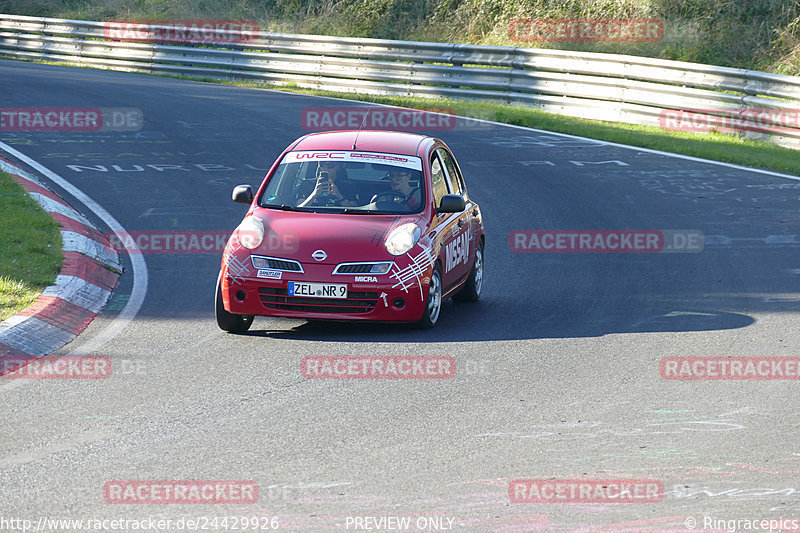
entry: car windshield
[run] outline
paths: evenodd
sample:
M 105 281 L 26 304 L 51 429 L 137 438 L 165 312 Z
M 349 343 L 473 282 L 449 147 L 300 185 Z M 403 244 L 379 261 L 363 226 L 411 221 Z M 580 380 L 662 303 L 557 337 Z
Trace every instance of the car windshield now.
M 287 153 L 272 176 L 259 201 L 261 207 L 318 212 L 338 212 L 350 214 L 392 214 L 420 212 L 425 204 L 425 187 L 422 178 L 422 163 L 419 157 L 390 154 L 350 151 L 307 151 Z

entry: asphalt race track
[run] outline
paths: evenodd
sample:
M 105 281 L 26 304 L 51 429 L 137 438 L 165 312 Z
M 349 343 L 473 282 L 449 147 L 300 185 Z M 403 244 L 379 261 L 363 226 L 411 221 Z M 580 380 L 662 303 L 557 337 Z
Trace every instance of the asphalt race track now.
M 487 230 L 486 279 L 482 301 L 475 304 L 446 303 L 439 327 L 426 332 L 403 326 L 336 324 L 257 318 L 248 335 L 230 335 L 218 330 L 213 317 L 213 293 L 220 253 L 143 254 L 147 277 L 145 297 L 132 322 L 114 336 L 102 336 L 131 298 L 136 274 L 130 259 L 109 306 L 81 336 L 58 353 L 109 355 L 116 369 L 107 380 L 0 380 L 0 513 L 4 519 L 165 519 L 231 517 L 277 518 L 277 529 L 294 531 L 385 530 L 410 517 L 409 531 L 690 531 L 726 531 L 719 521 L 800 519 L 799 380 L 667 380 L 659 373 L 662 358 L 692 356 L 800 356 L 800 181 L 783 176 L 507 126 L 465 123 L 450 130 L 432 132 L 451 146 L 464 172 L 471 197 L 482 206 Z M 229 200 L 233 185 L 258 184 L 278 153 L 302 133 L 303 108 L 360 104 L 262 90 L 78 68 L 0 61 L 0 107 L 135 107 L 143 112 L 144 128 L 130 132 L 0 132 L 0 141 L 61 176 L 100 204 L 128 231 L 233 231 L 247 208 Z M 509 247 L 509 233 L 522 229 L 643 229 L 700 230 L 706 238 L 698 253 L 517 253 Z M 452 379 L 304 379 L 299 362 L 308 355 L 433 355 L 454 357 L 458 369 Z M 258 502 L 246 504 L 110 504 L 104 497 L 104 485 L 115 480 L 251 480 L 259 484 Z M 512 480 L 618 479 L 660 481 L 665 492 L 659 502 L 514 503 L 508 495 Z M 103 220 L 65 193 L 67 199 L 106 232 Z M 30 171 L 25 160 L 8 157 Z

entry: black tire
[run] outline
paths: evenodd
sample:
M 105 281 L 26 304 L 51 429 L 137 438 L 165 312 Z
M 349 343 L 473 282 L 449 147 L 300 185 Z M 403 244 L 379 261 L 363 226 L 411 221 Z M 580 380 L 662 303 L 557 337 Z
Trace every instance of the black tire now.
M 218 277 L 216 288 L 215 309 L 216 320 L 219 327 L 224 331 L 231 333 L 243 333 L 247 331 L 253 323 L 254 315 L 245 315 L 233 314 L 225 310 L 222 298 L 221 287 L 221 273 Z
M 483 281 L 484 265 L 483 242 L 481 242 L 478 247 L 472 269 L 466 282 L 462 289 L 452 297 L 453 299 L 460 302 L 475 302 L 479 300 L 482 289 Z
M 427 297 L 422 317 L 416 324 L 419 328 L 428 329 L 435 327 L 439 320 L 443 303 L 442 300 L 442 280 L 440 267 L 437 263 L 434 267 L 433 271 L 431 275 L 431 280 Z

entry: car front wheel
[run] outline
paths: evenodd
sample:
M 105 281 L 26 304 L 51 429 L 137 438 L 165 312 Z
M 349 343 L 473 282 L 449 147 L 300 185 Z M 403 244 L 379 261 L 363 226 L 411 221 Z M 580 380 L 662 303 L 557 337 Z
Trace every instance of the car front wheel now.
M 418 327 L 425 329 L 433 328 L 438 322 L 442 305 L 442 283 L 441 270 L 438 264 L 436 264 L 432 273 L 427 298 L 422 317 L 417 323 Z
M 225 310 L 222 298 L 221 281 L 221 272 L 217 279 L 215 306 L 215 313 L 218 326 L 223 330 L 230 333 L 244 333 L 249 329 L 254 319 L 254 315 L 240 315 L 231 313 Z

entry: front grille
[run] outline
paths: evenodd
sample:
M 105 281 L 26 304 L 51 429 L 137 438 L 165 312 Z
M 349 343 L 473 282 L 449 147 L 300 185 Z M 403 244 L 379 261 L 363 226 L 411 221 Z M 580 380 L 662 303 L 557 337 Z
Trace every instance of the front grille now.
M 365 264 L 349 264 L 341 265 L 337 268 L 335 273 L 340 274 L 349 274 L 368 273 L 371 271 L 373 264 Z
M 270 268 L 279 270 L 290 271 L 303 271 L 300 265 L 298 262 L 285 260 L 280 260 L 271 258 L 268 260 Z
M 279 288 L 261 287 L 258 292 L 263 306 L 269 309 L 324 313 L 346 313 L 353 314 L 370 312 L 375 308 L 378 298 L 378 292 L 361 292 L 349 291 L 347 299 L 315 298 L 288 296 L 287 288 Z
M 341 263 L 334 268 L 333 274 L 343 275 L 352 274 L 363 274 L 367 273 L 380 274 L 385 274 L 391 268 L 392 262 L 390 261 L 381 261 L 377 262 L 363 262 Z M 373 271 L 373 267 L 378 267 L 377 269 Z

